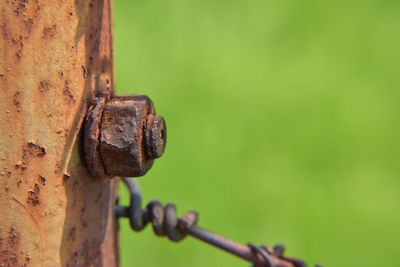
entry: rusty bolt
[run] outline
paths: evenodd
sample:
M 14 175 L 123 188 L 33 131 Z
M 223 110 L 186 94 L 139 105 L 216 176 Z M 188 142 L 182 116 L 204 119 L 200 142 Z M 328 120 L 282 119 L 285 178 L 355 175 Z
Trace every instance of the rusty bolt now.
M 97 98 L 96 102 L 90 107 L 86 117 L 85 130 L 84 145 L 86 164 L 91 174 L 97 176 L 105 174 L 112 176 L 136 177 L 144 175 L 151 167 L 155 158 L 161 157 L 164 151 L 166 142 L 166 128 L 164 119 L 155 113 L 154 105 L 148 97 L 143 95 L 122 95 L 113 97 L 111 99 L 101 98 Z

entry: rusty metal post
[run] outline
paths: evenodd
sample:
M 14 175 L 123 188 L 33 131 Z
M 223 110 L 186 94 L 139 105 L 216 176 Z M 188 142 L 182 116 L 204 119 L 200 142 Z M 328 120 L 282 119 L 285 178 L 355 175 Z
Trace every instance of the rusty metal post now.
M 114 92 L 111 0 L 77 0 L 55 1 L 46 0 L 26 1 L 5 1 L 0 1 L 0 199 L 0 266 L 107 266 L 118 266 L 117 228 L 112 211 L 116 196 L 116 179 L 96 178 L 90 176 L 83 162 L 82 147 L 82 124 L 89 106 L 96 95 Z

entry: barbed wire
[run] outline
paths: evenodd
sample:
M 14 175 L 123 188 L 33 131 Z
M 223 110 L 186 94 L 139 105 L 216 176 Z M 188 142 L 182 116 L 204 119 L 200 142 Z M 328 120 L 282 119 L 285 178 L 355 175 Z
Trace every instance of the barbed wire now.
M 159 200 L 152 200 L 145 208 L 142 208 L 142 196 L 141 189 L 137 181 L 133 178 L 122 178 L 129 190 L 130 194 L 130 206 L 121 206 L 117 205 L 115 208 L 115 213 L 118 218 L 123 217 L 128 218 L 130 223 L 131 228 L 135 231 L 141 231 L 151 222 L 154 233 L 158 236 L 166 236 L 172 241 L 177 243 L 189 235 L 239 257 L 254 264 L 254 267 L 308 267 L 305 262 L 296 258 L 289 258 L 284 256 L 285 246 L 280 243 L 272 248 L 263 245 L 258 247 L 250 242 L 247 246 L 228 239 L 207 230 L 196 225 L 198 220 L 198 213 L 194 211 L 186 212 L 182 217 L 178 218 L 175 204 L 169 203 L 164 206 Z M 320 264 L 315 267 L 322 267 Z

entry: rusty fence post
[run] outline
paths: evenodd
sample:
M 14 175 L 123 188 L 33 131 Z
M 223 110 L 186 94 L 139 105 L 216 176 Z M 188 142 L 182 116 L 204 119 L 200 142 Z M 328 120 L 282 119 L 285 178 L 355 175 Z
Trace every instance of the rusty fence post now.
M 113 92 L 114 88 L 111 0 L 77 0 L 55 1 L 46 0 L 26 1 L 4 1 L 0 2 L 0 208 L 0 266 L 100 266 L 118 266 L 118 240 L 116 223 L 111 212 L 115 201 L 117 188 L 115 179 L 97 178 L 90 176 L 83 162 L 82 149 L 82 124 L 89 106 L 95 95 Z

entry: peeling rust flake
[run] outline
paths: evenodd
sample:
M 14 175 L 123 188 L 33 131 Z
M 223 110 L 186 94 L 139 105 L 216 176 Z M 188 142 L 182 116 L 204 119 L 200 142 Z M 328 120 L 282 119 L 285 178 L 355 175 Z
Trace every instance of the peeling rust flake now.
M 32 141 L 30 141 L 27 145 L 23 147 L 23 158 L 28 160 L 29 156 L 34 157 L 43 157 L 46 155 L 46 151 L 45 147 L 41 146 L 37 144 Z
M 31 206 L 35 206 L 39 204 L 40 204 L 40 200 L 39 196 L 40 192 L 40 187 L 36 182 L 34 188 L 35 189 L 28 191 L 27 203 L 33 205 Z

